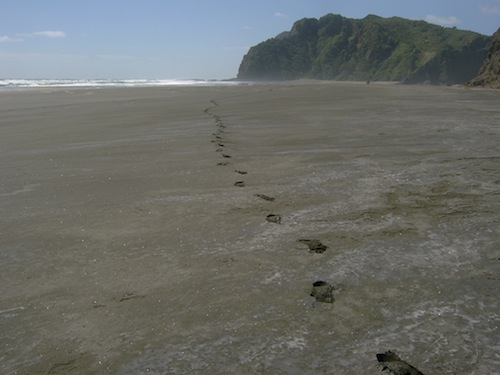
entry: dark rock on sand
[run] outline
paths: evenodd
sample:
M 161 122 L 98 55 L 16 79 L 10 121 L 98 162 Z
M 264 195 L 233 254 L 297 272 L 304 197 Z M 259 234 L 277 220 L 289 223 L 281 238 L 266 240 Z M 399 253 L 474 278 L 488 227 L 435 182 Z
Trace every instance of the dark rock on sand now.
M 328 283 L 324 281 L 317 281 L 313 283 L 313 287 L 310 294 L 313 297 L 315 297 L 316 301 L 320 302 L 329 303 L 333 303 L 334 301 L 333 291 L 333 287 Z
M 377 354 L 376 356 L 378 361 L 384 366 L 382 371 L 389 370 L 391 374 L 398 375 L 424 375 L 424 374 L 406 362 L 400 359 L 396 354 L 391 351 L 386 351 L 388 352 Z
M 276 214 L 268 214 L 266 218 L 267 221 L 273 223 L 281 224 L 281 216 Z
M 297 241 L 306 244 L 311 252 L 322 253 L 328 248 L 326 245 L 322 244 L 319 240 L 313 239 L 300 239 Z

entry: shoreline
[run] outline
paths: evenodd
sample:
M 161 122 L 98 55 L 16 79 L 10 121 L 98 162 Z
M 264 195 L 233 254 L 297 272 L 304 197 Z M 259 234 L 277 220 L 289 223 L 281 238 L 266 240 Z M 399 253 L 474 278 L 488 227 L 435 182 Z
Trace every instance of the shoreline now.
M 117 88 L 147 88 L 192 87 L 218 87 L 233 86 L 275 85 L 279 86 L 293 84 L 355 84 L 398 85 L 416 86 L 453 87 L 468 87 L 464 84 L 447 85 L 425 84 L 408 84 L 398 81 L 377 81 L 327 80 L 303 78 L 291 80 L 254 80 L 248 81 L 232 78 L 217 80 L 213 79 L 159 80 L 125 79 L 110 80 L 104 79 L 91 80 L 83 79 L 65 79 L 61 80 L 51 79 L 4 79 L 4 81 L 11 81 L 28 82 L 29 86 L 0 86 L 0 92 L 10 91 L 40 89 L 40 88 L 55 89 L 94 89 Z M 40 85 L 35 83 L 40 81 Z

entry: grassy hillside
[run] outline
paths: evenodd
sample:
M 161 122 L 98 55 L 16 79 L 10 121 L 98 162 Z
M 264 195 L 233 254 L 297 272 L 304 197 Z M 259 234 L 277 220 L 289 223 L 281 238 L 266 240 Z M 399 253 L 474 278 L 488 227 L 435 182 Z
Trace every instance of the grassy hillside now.
M 296 22 L 291 30 L 252 47 L 241 63 L 238 75 L 238 79 L 286 79 L 307 78 L 349 80 L 387 80 L 408 82 L 463 83 L 476 75 L 487 54 L 487 48 L 491 38 L 473 32 L 441 27 L 422 21 L 414 21 L 396 17 L 386 18 L 370 15 L 362 19 L 350 19 L 331 13 L 319 19 L 303 19 Z

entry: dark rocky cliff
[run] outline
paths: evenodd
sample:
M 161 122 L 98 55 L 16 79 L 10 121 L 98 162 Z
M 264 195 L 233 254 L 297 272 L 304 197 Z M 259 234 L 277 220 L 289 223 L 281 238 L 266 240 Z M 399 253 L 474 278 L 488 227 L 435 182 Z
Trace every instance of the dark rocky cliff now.
M 239 68 L 238 79 L 245 80 L 272 80 L 307 78 L 345 80 L 385 80 L 412 83 L 426 82 L 435 83 L 464 83 L 476 75 L 488 53 L 487 48 L 492 38 L 477 33 L 434 25 L 421 21 L 414 21 L 396 17 L 386 18 L 370 15 L 362 19 L 350 19 L 331 13 L 319 19 L 304 19 L 297 21 L 289 32 L 284 32 L 251 48 L 244 57 Z
M 500 27 L 494 34 L 488 53 L 487 58 L 480 70 L 478 76 L 471 80 L 467 85 L 471 87 L 478 86 L 494 88 L 500 88 Z

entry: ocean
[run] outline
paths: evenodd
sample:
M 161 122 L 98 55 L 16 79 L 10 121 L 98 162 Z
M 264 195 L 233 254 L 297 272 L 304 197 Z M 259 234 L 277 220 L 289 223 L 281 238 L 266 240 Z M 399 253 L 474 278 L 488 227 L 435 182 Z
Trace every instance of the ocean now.
M 205 86 L 234 85 L 241 84 L 242 81 L 193 79 L 0 79 L 0 89 L 36 88 L 51 87 L 72 87 L 76 88 L 81 87 L 147 87 L 170 86 Z

